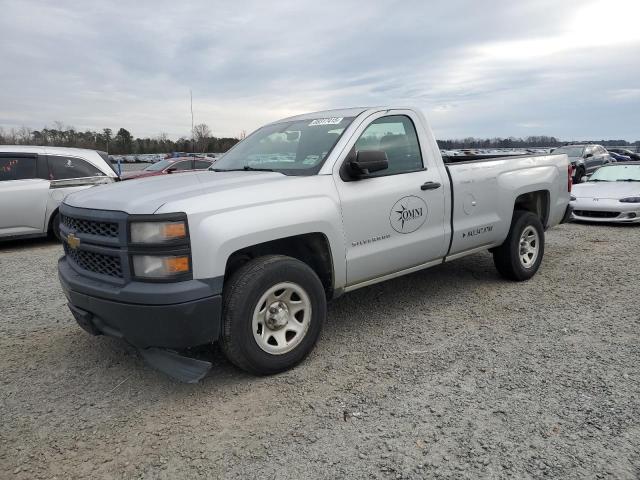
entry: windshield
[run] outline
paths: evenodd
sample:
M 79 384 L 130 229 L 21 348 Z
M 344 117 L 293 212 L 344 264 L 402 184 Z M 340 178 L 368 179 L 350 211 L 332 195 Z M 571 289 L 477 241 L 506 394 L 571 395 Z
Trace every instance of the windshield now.
M 612 166 L 608 166 L 602 167 L 595 171 L 588 181 L 640 181 L 640 165 L 614 165 Z
M 172 163 L 172 159 L 165 159 L 158 162 L 148 166 L 143 170 L 147 171 L 161 171 Z
M 301 120 L 274 124 L 266 126 L 258 130 L 234 147 L 218 160 L 212 169 L 216 171 L 261 169 L 277 171 L 287 175 L 309 175 L 316 174 L 344 131 L 350 124 L 354 117 L 333 117 Z
M 554 150 L 553 153 L 556 154 L 566 154 L 570 157 L 581 157 L 583 152 L 584 148 L 583 146 L 564 146 L 566 147 L 561 147 Z

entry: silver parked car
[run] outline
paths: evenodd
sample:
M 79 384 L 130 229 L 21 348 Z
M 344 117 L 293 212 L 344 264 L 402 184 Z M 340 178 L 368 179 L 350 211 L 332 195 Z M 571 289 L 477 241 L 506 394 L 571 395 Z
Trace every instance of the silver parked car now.
M 640 223 L 640 163 L 617 163 L 602 167 L 595 172 L 586 183 L 573 186 L 570 204 L 573 209 L 572 218 L 576 220 L 595 222 Z
M 11 238 L 44 236 L 51 233 L 58 236 L 58 206 L 67 194 L 99 184 L 110 183 L 119 178 L 111 166 L 106 153 L 93 150 L 57 147 L 0 145 L 0 240 Z

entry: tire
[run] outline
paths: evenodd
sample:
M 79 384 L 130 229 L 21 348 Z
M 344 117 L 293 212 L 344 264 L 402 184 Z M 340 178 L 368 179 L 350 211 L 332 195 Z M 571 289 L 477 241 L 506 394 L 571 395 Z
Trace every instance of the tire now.
M 509 233 L 503 244 L 493 251 L 493 257 L 496 268 L 503 277 L 516 281 L 523 281 L 532 278 L 540 267 L 544 253 L 544 230 L 539 218 L 534 214 L 528 211 L 516 210 L 513 216 Z M 521 251 L 521 242 L 525 243 Z
M 322 283 L 314 271 L 305 263 L 290 257 L 278 255 L 270 255 L 253 259 L 238 269 L 231 277 L 223 292 L 223 326 L 221 340 L 221 347 L 227 358 L 238 367 L 256 375 L 269 375 L 289 369 L 301 362 L 314 348 L 326 318 L 326 296 Z
M 56 212 L 51 221 L 51 226 L 50 231 L 54 238 L 58 240 L 58 241 L 62 241 L 59 224 L 60 226 L 60 216 L 59 212 Z

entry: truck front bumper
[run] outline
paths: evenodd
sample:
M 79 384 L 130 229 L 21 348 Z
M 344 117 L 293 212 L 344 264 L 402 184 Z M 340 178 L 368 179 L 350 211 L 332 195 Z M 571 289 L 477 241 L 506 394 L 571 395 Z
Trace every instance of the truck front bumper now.
M 222 299 L 221 294 L 221 279 L 194 280 L 172 283 L 155 283 L 131 282 L 125 286 L 115 286 L 79 275 L 70 265 L 64 256 L 58 262 L 59 279 L 70 309 L 78 324 L 85 330 L 94 335 L 103 334 L 123 339 L 138 348 L 158 347 L 162 348 L 181 349 L 210 343 L 218 339 L 221 328 Z

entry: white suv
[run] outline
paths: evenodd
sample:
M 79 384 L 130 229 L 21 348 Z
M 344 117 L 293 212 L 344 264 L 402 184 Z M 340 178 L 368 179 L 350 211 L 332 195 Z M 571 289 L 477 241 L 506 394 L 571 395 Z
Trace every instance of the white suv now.
M 57 147 L 0 145 L 0 239 L 43 236 L 49 234 L 59 235 L 57 214 L 59 205 L 67 194 L 99 184 L 110 183 L 118 179 L 118 175 L 111 166 L 105 153 L 93 150 Z

